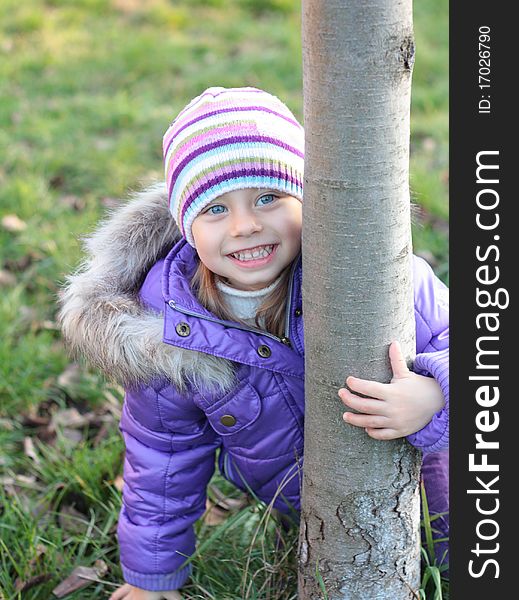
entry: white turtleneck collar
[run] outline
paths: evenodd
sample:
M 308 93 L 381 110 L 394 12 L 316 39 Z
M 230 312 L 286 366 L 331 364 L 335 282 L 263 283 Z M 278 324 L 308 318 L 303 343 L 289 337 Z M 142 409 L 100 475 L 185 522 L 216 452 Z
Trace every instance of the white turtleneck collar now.
M 216 284 L 232 313 L 238 318 L 252 325 L 255 325 L 255 319 L 258 308 L 264 300 L 275 288 L 281 279 L 277 278 L 273 283 L 266 287 L 259 290 L 249 291 L 240 290 L 232 287 L 217 279 Z

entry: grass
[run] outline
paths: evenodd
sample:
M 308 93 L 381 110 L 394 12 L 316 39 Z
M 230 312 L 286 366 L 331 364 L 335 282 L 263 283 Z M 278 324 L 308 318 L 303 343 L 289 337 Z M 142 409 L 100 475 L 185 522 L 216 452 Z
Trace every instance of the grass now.
M 448 540 L 439 536 L 440 532 L 434 529 L 434 521 L 440 518 L 444 513 L 438 514 L 433 516 L 429 512 L 427 498 L 424 486 L 422 482 L 421 486 L 422 526 L 423 537 L 426 539 L 421 548 L 423 565 L 421 586 L 419 592 L 420 600 L 426 600 L 430 598 L 433 600 L 442 600 L 449 597 L 449 581 L 442 579 L 442 575 L 448 567 L 444 562 L 445 557 L 443 555 L 439 561 L 436 557 L 435 548 L 435 544 Z
M 117 426 L 122 392 L 82 366 L 71 367 L 55 323 L 56 297 L 60 283 L 80 260 L 79 238 L 91 231 L 103 212 L 127 192 L 162 176 L 160 137 L 173 116 L 186 102 L 208 85 L 260 85 L 282 98 L 302 121 L 300 23 L 299 3 L 295 0 L 176 0 L 26 0 L 4 0 L 0 5 L 0 218 L 16 214 L 18 221 L 0 225 L 0 445 L 1 492 L 0 501 L 0 598 L 44 599 L 77 565 L 90 566 L 101 560 L 108 569 L 103 581 L 71 594 L 70 598 L 105 598 L 120 578 L 114 534 L 120 502 L 119 479 L 123 449 Z M 416 61 L 414 69 L 411 122 L 411 190 L 417 209 L 413 230 L 415 251 L 427 257 L 441 278 L 448 282 L 448 166 L 447 1 L 423 0 L 415 5 Z M 215 535 L 215 527 L 200 522 L 200 540 L 213 540 L 196 560 L 196 573 L 186 592 L 189 598 L 295 598 L 295 533 L 287 533 L 279 553 L 280 527 L 261 504 L 255 503 L 233 513 L 225 523 L 225 536 Z M 214 485 L 233 497 L 223 480 L 216 476 Z M 243 555 L 250 557 L 247 573 L 243 571 Z M 431 598 L 434 576 L 425 583 Z

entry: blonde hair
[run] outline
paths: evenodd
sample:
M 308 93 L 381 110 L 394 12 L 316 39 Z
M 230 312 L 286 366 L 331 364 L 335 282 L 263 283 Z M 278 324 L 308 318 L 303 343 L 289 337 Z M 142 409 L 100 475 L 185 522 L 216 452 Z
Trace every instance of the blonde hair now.
M 281 338 L 286 334 L 284 330 L 287 300 L 292 262 L 282 271 L 278 285 L 264 300 L 257 311 L 255 321 L 257 327 Z M 191 286 L 200 303 L 220 319 L 233 321 L 246 325 L 248 324 L 236 317 L 228 307 L 216 283 L 217 276 L 199 260 L 197 268 L 191 280 Z M 260 324 L 263 319 L 264 324 Z

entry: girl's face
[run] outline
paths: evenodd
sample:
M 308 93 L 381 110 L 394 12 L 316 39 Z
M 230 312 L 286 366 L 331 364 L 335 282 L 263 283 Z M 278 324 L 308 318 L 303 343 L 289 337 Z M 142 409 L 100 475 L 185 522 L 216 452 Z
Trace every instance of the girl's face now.
M 234 191 L 224 194 L 207 205 L 192 223 L 192 232 L 200 259 L 209 270 L 223 278 L 233 287 L 243 290 L 257 290 L 272 284 L 284 268 L 292 262 L 301 250 L 302 204 L 298 199 L 280 192 L 264 189 L 255 189 L 249 188 Z

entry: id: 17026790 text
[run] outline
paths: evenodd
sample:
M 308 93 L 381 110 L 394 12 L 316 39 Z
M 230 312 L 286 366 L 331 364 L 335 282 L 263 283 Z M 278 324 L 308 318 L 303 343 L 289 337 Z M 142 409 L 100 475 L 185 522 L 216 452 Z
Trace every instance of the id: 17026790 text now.
M 478 114 L 490 114 L 491 108 L 490 94 L 491 82 L 491 39 L 489 26 L 484 25 L 479 27 L 478 50 L 478 83 L 480 91 L 480 98 L 478 102 Z

